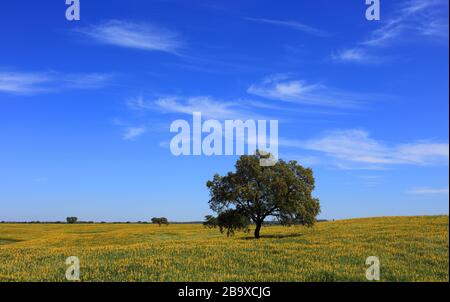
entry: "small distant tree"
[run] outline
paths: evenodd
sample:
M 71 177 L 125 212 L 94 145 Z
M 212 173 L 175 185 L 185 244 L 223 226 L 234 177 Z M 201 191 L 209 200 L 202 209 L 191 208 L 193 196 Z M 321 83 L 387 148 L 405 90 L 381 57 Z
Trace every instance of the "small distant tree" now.
M 78 219 L 77 217 L 67 217 L 66 219 L 67 223 L 72 224 L 76 223 Z
M 248 218 L 237 210 L 232 209 L 228 209 L 220 213 L 217 218 L 211 215 L 205 216 L 204 226 L 210 228 L 214 228 L 218 227 L 221 233 L 224 233 L 226 230 L 227 237 L 234 235 L 236 231 L 242 231 L 246 233 L 249 232 L 249 226 L 251 222 Z
M 167 218 L 163 217 L 153 217 L 151 220 L 152 223 L 154 224 L 158 224 L 159 226 L 164 225 L 168 225 L 169 223 Z

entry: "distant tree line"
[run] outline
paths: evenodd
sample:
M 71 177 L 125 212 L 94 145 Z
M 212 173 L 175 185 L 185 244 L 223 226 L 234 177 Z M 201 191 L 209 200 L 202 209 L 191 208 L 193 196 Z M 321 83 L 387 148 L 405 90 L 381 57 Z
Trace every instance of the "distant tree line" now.
M 3 221 L 5 220 L 0 221 L 0 224 L 147 224 L 152 223 L 161 224 L 169 224 L 168 219 L 164 217 L 154 219 L 153 218 L 151 222 L 147 221 L 125 221 L 127 222 L 119 221 L 108 222 L 104 221 L 84 221 L 80 220 L 76 217 L 72 216 L 73 217 L 67 217 L 65 221 L 8 221 Z M 199 224 L 203 222 L 194 222 Z M 193 221 L 188 223 L 194 223 Z M 178 222 L 181 223 L 186 223 L 184 222 Z
M 63 224 L 67 222 L 59 221 L 0 221 L 0 224 Z M 77 221 L 77 224 L 123 224 L 127 222 L 120 222 L 92 221 Z M 170 222 L 170 224 L 202 224 L 206 226 L 207 226 L 206 219 L 204 220 L 206 221 L 197 221 L 175 222 Z M 281 223 L 277 221 L 266 221 L 265 220 L 264 225 L 268 226 L 273 225 L 281 225 Z M 144 221 L 137 221 L 135 222 L 131 222 L 129 223 L 138 224 L 148 224 L 152 222 Z M 317 222 L 325 222 L 330 220 L 320 219 L 322 220 L 317 220 Z M 210 216 L 214 218 L 216 218 L 210 215 L 208 215 L 204 217 L 209 217 Z M 331 220 L 329 221 L 335 221 L 333 220 L 335 219 Z

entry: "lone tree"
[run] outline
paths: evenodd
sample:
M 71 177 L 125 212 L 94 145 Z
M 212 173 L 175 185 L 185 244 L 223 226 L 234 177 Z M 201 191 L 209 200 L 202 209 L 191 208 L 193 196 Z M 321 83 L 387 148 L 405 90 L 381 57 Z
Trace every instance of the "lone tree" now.
M 67 223 L 72 224 L 76 223 L 78 219 L 77 217 L 67 217 L 66 219 Z
M 168 219 L 164 217 L 153 217 L 151 220 L 152 223 L 154 224 L 158 224 L 160 227 L 162 224 L 167 225 L 169 224 Z
M 265 219 L 270 216 L 275 218 L 283 225 L 301 224 L 308 226 L 313 226 L 320 211 L 319 199 L 312 197 L 312 192 L 316 186 L 311 168 L 304 168 L 295 161 L 287 161 L 279 160 L 272 166 L 260 166 L 260 160 L 268 157 L 257 151 L 255 155 L 242 155 L 235 164 L 236 172 L 229 172 L 226 176 L 214 175 L 213 180 L 206 182 L 210 192 L 210 199 L 209 204 L 211 209 L 219 214 L 217 223 L 221 215 L 230 209 L 252 221 L 255 225 L 254 237 L 260 239 L 260 230 Z

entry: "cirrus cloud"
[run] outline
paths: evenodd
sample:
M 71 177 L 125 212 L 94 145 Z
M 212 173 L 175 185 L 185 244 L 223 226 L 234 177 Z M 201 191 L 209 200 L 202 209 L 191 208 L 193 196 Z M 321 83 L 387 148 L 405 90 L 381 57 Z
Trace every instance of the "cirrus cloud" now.
M 293 79 L 290 75 L 284 74 L 275 74 L 264 79 L 260 83 L 250 85 L 247 91 L 250 94 L 255 95 L 272 100 L 288 102 L 292 104 L 297 104 L 313 106 L 345 108 L 356 108 L 361 106 L 369 97 L 366 95 L 348 92 L 329 87 L 320 83 L 315 83 L 311 84 L 304 80 L 298 79 Z
M 180 40 L 178 33 L 173 31 L 145 23 L 139 23 L 116 20 L 111 20 L 95 25 L 75 30 L 89 37 L 100 43 L 122 47 L 138 49 L 149 51 L 160 51 L 175 54 L 181 49 L 183 44 Z
M 125 131 L 122 138 L 125 140 L 131 141 L 144 134 L 148 130 L 143 126 L 140 126 L 136 127 L 129 127 L 125 128 Z
M 423 37 L 428 39 L 440 40 L 448 43 L 448 0 L 406 0 L 396 5 L 391 15 L 379 21 L 380 26 L 368 34 L 366 38 L 355 46 L 340 50 L 332 54 L 331 57 L 335 62 L 351 62 L 364 64 L 371 63 L 376 63 L 383 61 L 380 55 L 373 55 L 377 48 L 392 46 L 402 41 L 412 40 L 411 38 L 417 39 Z
M 114 76 L 114 74 L 108 73 L 88 73 L 68 74 L 56 72 L 34 72 L 0 71 L 0 92 L 21 95 L 29 95 L 59 91 L 65 89 L 93 89 L 100 88 L 108 84 Z
M 335 130 L 329 131 L 316 138 L 302 141 L 285 139 L 280 141 L 280 145 L 287 147 L 291 147 L 314 152 L 323 155 L 326 162 L 330 163 L 330 160 L 338 167 L 345 169 L 381 169 L 390 165 L 414 165 L 421 166 L 448 165 L 449 159 L 449 146 L 448 142 L 416 141 L 416 142 L 391 145 L 381 142 L 371 137 L 367 131 L 360 129 L 348 129 L 344 130 Z

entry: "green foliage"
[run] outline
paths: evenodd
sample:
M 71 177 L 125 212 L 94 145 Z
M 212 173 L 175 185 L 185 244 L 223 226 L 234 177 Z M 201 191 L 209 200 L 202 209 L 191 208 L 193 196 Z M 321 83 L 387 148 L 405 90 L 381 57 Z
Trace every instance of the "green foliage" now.
M 78 219 L 77 217 L 67 217 L 66 219 L 67 223 L 72 224 L 76 223 Z
M 274 166 L 260 166 L 260 160 L 267 157 L 256 151 L 256 155 L 243 155 L 236 163 L 236 172 L 229 172 L 226 176 L 214 175 L 213 180 L 206 182 L 210 192 L 210 199 L 209 204 L 211 209 L 219 214 L 232 208 L 255 223 L 255 237 L 259 239 L 259 233 L 264 219 L 270 216 L 274 217 L 281 223 L 285 225 L 298 224 L 312 226 L 316 221 L 316 217 L 320 211 L 319 199 L 313 197 L 312 193 L 315 187 L 313 172 L 310 168 L 304 168 L 295 161 L 287 161 L 279 160 Z
M 159 226 L 164 225 L 168 225 L 169 223 L 167 218 L 163 217 L 153 217 L 151 220 L 152 223 L 154 224 L 158 224 Z
M 205 217 L 205 221 L 203 223 L 204 226 L 208 228 L 214 228 L 218 226 L 217 218 L 211 215 L 206 215 Z
M 226 231 L 227 236 L 233 236 L 236 231 L 240 231 L 249 232 L 249 226 L 251 222 L 247 217 L 238 211 L 233 209 L 229 209 L 220 213 L 217 218 L 210 215 L 205 216 L 206 220 L 203 224 L 207 227 L 214 228 L 218 227 L 221 233 L 223 233 Z

